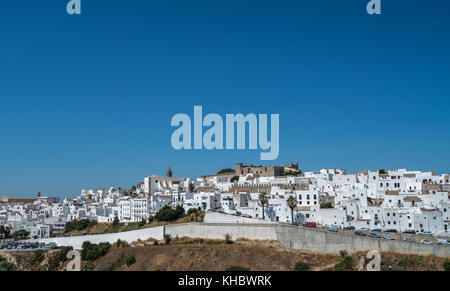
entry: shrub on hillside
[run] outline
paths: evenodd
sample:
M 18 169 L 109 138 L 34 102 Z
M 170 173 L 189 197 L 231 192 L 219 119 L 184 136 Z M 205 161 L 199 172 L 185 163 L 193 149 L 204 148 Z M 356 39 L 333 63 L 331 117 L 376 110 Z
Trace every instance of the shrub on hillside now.
M 309 270 L 309 266 L 306 263 L 302 261 L 298 261 L 295 266 L 294 269 L 294 271 L 305 271 Z
M 165 234 L 164 237 L 164 241 L 166 245 L 169 245 L 172 239 L 170 234 Z
M 445 271 L 450 271 L 450 261 L 446 261 L 443 263 L 443 267 Z
M 119 238 L 115 244 L 116 247 L 128 247 L 130 246 L 128 242 L 120 239 Z
M 226 244 L 233 244 L 232 237 L 231 235 L 227 233 L 225 236 L 225 240 Z
M 59 262 L 63 262 L 67 260 L 67 255 L 69 251 L 73 250 L 73 247 L 71 246 L 67 246 L 63 247 L 58 251 L 57 258 Z
M 94 271 L 94 266 L 92 262 L 87 262 L 81 267 L 81 271 Z
M 335 266 L 336 271 L 353 271 L 354 269 L 354 265 L 353 258 L 350 256 L 348 256 L 346 251 L 341 251 L 340 254 L 341 258 L 340 260 Z
M 187 213 L 188 215 L 197 213 L 199 210 L 196 208 L 190 208 Z
M 77 231 L 81 231 L 87 229 L 85 228 L 91 227 L 97 224 L 97 221 L 93 220 L 91 221 L 88 219 L 82 219 L 80 220 L 73 220 L 69 222 L 66 223 L 64 231 L 66 233 L 77 230 Z
M 6 261 L 8 260 L 0 256 L 0 271 L 16 271 L 17 269 L 16 265 L 13 263 Z
M 41 250 L 36 250 L 32 255 L 30 259 L 30 262 L 34 265 L 41 263 L 44 258 L 44 252 Z
M 147 223 L 145 219 L 142 219 L 139 223 L 139 228 L 143 227 L 146 223 Z
M 136 260 L 134 256 L 128 256 L 126 260 L 126 264 L 128 267 L 132 265 L 136 262 Z
M 93 261 L 103 256 L 108 252 L 111 247 L 110 243 L 105 243 L 93 244 L 88 241 L 85 241 L 82 246 L 82 251 L 81 256 L 83 260 L 88 261 Z

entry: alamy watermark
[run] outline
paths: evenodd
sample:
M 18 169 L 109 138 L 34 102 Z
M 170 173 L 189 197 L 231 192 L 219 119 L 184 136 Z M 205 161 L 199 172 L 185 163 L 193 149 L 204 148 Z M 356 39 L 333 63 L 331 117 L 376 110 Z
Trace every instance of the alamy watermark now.
M 270 114 L 270 141 L 268 135 L 268 114 L 257 114 L 250 113 L 245 116 L 242 114 L 226 114 L 225 119 L 225 123 L 220 115 L 212 113 L 203 117 L 203 110 L 202 106 L 194 106 L 194 120 L 193 125 L 189 115 L 182 113 L 177 114 L 172 117 L 171 122 L 171 127 L 178 127 L 173 133 L 171 139 L 171 144 L 174 149 L 179 150 L 203 149 L 210 150 L 235 150 L 235 135 L 236 137 L 236 149 L 241 150 L 245 149 L 248 142 L 248 149 L 255 150 L 259 149 L 265 151 L 260 153 L 260 160 L 274 160 L 278 158 L 279 152 L 279 114 Z M 225 133 L 226 139 L 224 143 L 224 124 L 226 128 Z M 246 138 L 246 129 L 248 129 L 248 141 Z M 203 133 L 203 127 L 209 128 Z M 193 145 L 192 142 L 192 127 L 193 129 Z
M 67 3 L 66 8 L 66 10 L 69 15 L 71 15 L 75 14 L 80 15 L 81 13 L 81 0 L 71 0 Z
M 381 14 L 381 0 L 370 0 L 366 7 L 367 14 L 372 15 L 377 14 L 377 15 Z
M 67 13 L 71 15 L 80 15 L 81 13 L 81 0 L 70 0 L 67 4 L 66 9 Z M 369 15 L 380 14 L 381 14 L 381 0 L 370 0 L 366 6 L 366 10 Z

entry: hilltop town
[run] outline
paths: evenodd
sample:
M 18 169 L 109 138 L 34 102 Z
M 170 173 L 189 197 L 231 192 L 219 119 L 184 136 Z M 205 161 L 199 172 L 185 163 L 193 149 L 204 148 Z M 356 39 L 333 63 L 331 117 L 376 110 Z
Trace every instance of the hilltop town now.
M 176 208 L 181 206 L 186 212 L 193 209 L 219 213 L 224 217 L 238 217 L 274 223 L 284 223 L 314 227 L 324 227 L 331 231 L 347 230 L 364 235 L 361 231 L 381 232 L 418 234 L 437 237 L 448 237 L 450 221 L 450 174 L 439 175 L 433 172 L 411 171 L 405 169 L 364 171 L 349 174 L 343 169 L 323 169 L 318 172 L 303 172 L 299 167 L 298 163 L 279 166 L 247 166 L 239 162 L 234 169 L 224 169 L 215 174 L 201 176 L 195 179 L 184 177 L 175 177 L 170 167 L 165 176 L 149 175 L 130 189 L 113 188 L 105 189 L 84 189 L 77 198 L 60 200 L 56 197 L 48 197 L 38 192 L 36 199 L 24 199 L 5 197 L 0 197 L 0 238 L 5 238 L 7 234 L 13 234 L 19 231 L 26 231 L 30 238 L 48 238 L 62 234 L 69 222 L 84 219 L 101 223 L 113 223 L 116 219 L 122 223 L 131 223 L 145 221 L 154 216 L 164 207 Z M 390 235 L 384 239 L 393 239 Z

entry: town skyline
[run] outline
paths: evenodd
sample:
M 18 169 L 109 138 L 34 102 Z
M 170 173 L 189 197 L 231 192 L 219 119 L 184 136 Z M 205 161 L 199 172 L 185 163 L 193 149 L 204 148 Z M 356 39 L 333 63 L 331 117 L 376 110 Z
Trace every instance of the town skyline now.
M 438 5 L 416 0 L 406 8 L 399 1 L 384 1 L 382 15 L 368 15 L 365 9 L 366 1 L 330 1 L 325 5 L 319 1 L 282 0 L 282 4 L 274 1 L 189 1 L 176 0 L 170 4 L 159 1 L 116 1 L 112 3 L 84 1 L 84 12 L 81 16 L 68 15 L 64 10 L 66 1 L 15 1 L 7 0 L 0 20 L 2 38 L 0 102 L 0 194 L 33 194 L 39 189 L 47 193 L 77 194 L 80 188 L 108 185 L 130 185 L 147 172 L 164 173 L 169 164 L 182 176 L 196 176 L 229 166 L 230 160 L 259 165 L 259 151 L 204 150 L 178 151 L 171 146 L 171 118 L 179 112 L 191 112 L 194 105 L 201 105 L 205 111 L 224 116 L 229 113 L 252 113 L 279 114 L 279 157 L 270 164 L 278 164 L 282 161 L 299 160 L 304 169 L 343 167 L 349 170 L 390 168 L 427 169 L 442 173 L 450 171 L 450 136 L 446 129 L 450 119 L 445 108 L 449 108 L 450 36 L 449 0 Z
M 48 191 L 42 191 L 41 187 L 36 190 L 22 193 L 5 193 L 0 190 L 0 197 L 29 198 L 35 198 L 39 191 L 43 196 L 47 196 L 71 199 L 79 195 L 80 192 L 85 189 L 106 189 L 113 188 L 127 190 L 138 184 L 130 182 L 122 185 L 112 183 L 103 185 L 89 185 L 85 187 L 80 187 L 79 190 L 72 193 L 60 193 Z M 372 172 L 382 170 L 395 170 L 404 169 L 410 171 L 432 172 L 438 175 L 450 174 L 450 170 L 446 172 L 439 172 L 431 170 L 418 168 L 419 169 L 413 169 L 404 167 L 390 168 L 383 167 L 376 169 L 363 168 L 363 169 L 350 170 L 344 167 L 332 167 L 334 168 L 324 167 L 316 168 L 312 170 L 300 168 L 302 163 L 298 162 L 299 168 L 302 172 L 312 172 L 316 173 L 324 169 L 341 169 L 345 170 L 347 174 L 355 174 L 362 171 L 370 171 Z M 218 169 L 214 173 L 214 170 L 210 172 L 204 172 L 198 175 L 184 175 L 176 172 L 176 167 L 168 166 L 164 171 L 158 172 L 151 172 L 135 179 L 137 181 L 143 177 L 147 177 L 152 175 L 165 176 L 166 172 L 169 167 L 175 174 L 175 176 L 180 177 L 194 179 L 207 175 L 213 175 L 218 174 L 218 171 L 225 169 L 234 169 L 234 168 L 237 163 Z M 277 164 L 269 163 L 260 163 L 245 163 L 243 164 L 258 166 L 280 166 L 284 163 Z

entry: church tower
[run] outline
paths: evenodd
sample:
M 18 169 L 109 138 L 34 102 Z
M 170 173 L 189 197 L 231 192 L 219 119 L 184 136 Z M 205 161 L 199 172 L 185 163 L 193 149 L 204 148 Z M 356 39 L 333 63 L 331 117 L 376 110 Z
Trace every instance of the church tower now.
M 173 173 L 170 167 L 169 167 L 167 172 L 166 173 L 167 178 L 168 177 L 172 177 L 173 175 Z

